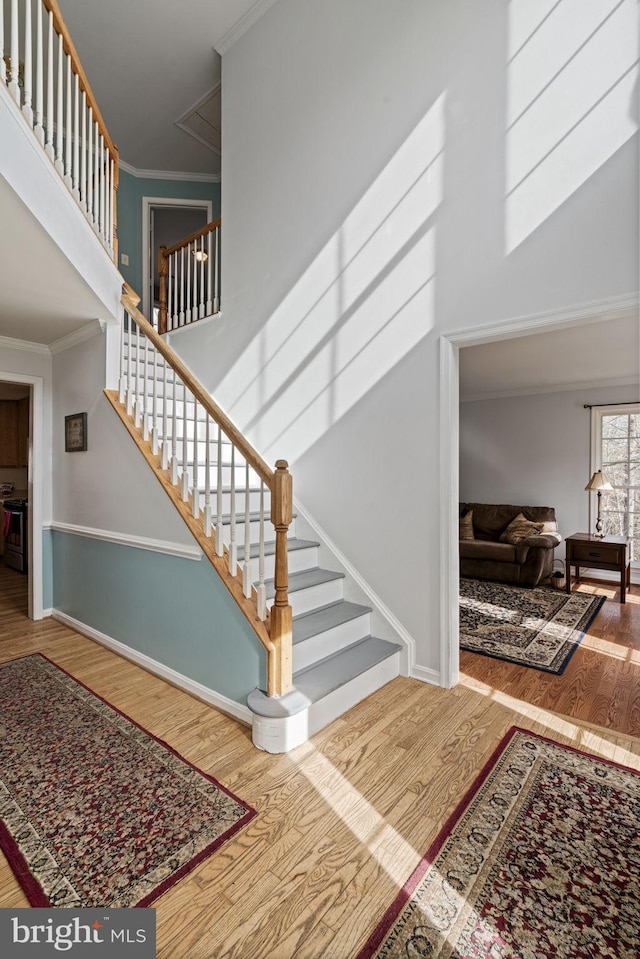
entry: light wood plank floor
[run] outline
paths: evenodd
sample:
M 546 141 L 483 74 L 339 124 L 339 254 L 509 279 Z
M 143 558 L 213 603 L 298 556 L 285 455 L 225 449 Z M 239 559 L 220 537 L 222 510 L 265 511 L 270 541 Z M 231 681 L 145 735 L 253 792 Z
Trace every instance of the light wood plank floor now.
M 298 749 L 284 756 L 263 755 L 251 745 L 249 729 L 51 619 L 36 624 L 26 619 L 25 579 L 0 566 L 0 661 L 39 650 L 259 809 L 257 818 L 156 903 L 159 959 L 352 959 L 506 731 L 516 724 L 640 769 L 640 740 L 555 713 L 544 703 L 538 675 L 533 682 L 514 676 L 495 683 L 495 660 L 487 677 L 465 675 L 457 688 L 447 692 L 404 677 L 397 679 Z M 586 661 L 587 676 L 578 694 L 560 702 L 561 709 L 599 697 L 599 669 L 608 667 L 605 690 L 616 690 L 616 666 L 626 685 L 638 685 L 626 657 L 611 656 L 603 645 L 601 667 Z M 0 908 L 28 904 L 5 861 L 0 860 Z M 600 624 L 593 624 L 593 641 L 624 647 L 615 623 L 616 613 L 607 602 Z M 637 621 L 632 614 L 627 646 L 637 648 Z M 594 714 L 606 721 L 618 711 L 597 707 Z M 527 696 L 531 687 L 537 694 L 541 701 L 530 706 Z

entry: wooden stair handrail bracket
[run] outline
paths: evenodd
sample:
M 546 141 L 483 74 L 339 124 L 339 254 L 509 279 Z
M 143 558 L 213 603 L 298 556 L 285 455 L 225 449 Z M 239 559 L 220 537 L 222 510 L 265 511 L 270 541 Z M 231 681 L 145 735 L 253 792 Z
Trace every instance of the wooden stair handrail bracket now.
M 292 688 L 292 610 L 288 596 L 288 566 L 287 535 L 293 516 L 292 478 L 286 460 L 278 460 L 273 471 L 137 307 L 138 298 L 130 287 L 125 286 L 121 302 L 129 318 L 129 336 L 132 337 L 131 320 L 136 326 L 136 345 L 139 333 L 165 361 L 196 403 L 205 411 L 231 445 L 244 458 L 248 478 L 250 467 L 271 495 L 271 521 L 275 530 L 274 602 L 269 613 L 258 602 L 258 592 L 236 567 L 234 538 L 231 550 L 218 539 L 207 504 L 202 512 L 195 474 L 198 465 L 197 436 L 193 433 L 194 461 L 193 493 L 183 488 L 181 495 L 172 468 L 167 468 L 166 449 L 170 435 L 162 429 L 162 415 L 156 413 L 156 392 L 153 396 L 153 415 L 149 412 L 151 402 L 148 398 L 146 378 L 141 390 L 139 380 L 140 351 L 137 345 L 135 353 L 136 367 L 135 382 L 129 364 L 125 378 L 124 326 L 121 357 L 121 392 L 105 391 L 106 395 L 208 558 L 229 590 L 267 652 L 267 696 L 284 697 Z M 245 489 L 245 536 L 249 527 L 250 513 L 248 503 L 249 485 Z M 209 493 L 208 477 L 209 422 L 206 418 L 207 478 L 206 497 Z M 263 560 L 264 538 L 261 531 L 260 564 Z M 250 559 L 245 540 L 244 560 L 246 567 Z M 138 423 L 139 405 L 143 407 L 142 424 Z M 182 400 L 186 425 L 186 391 Z M 261 504 L 260 527 L 262 532 L 264 513 Z M 264 580 L 260 577 L 260 590 L 264 596 Z M 170 433 L 175 444 L 175 426 Z M 155 377 L 151 389 L 158 389 Z M 232 497 L 236 482 L 232 477 Z M 164 447 L 161 457 L 158 445 Z M 130 392 L 136 393 L 132 403 Z M 166 395 L 162 406 L 166 411 Z M 131 364 L 131 352 L 126 361 Z

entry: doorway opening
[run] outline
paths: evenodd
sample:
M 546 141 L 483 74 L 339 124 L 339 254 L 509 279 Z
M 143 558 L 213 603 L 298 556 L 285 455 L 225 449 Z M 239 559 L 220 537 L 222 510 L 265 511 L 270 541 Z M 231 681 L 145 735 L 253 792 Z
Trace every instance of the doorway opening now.
M 143 277 L 142 313 L 157 327 L 157 314 L 159 302 L 158 249 L 163 244 L 168 248 L 213 220 L 213 205 L 211 200 L 189 200 L 174 198 L 143 197 L 143 249 L 142 253 Z

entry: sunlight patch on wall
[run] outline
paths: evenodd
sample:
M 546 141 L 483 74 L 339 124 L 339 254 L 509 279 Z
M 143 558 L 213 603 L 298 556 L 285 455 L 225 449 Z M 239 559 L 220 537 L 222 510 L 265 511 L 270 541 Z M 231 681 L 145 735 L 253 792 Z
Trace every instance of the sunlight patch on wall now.
M 506 194 L 506 254 L 512 252 L 618 150 L 638 130 L 635 102 L 639 53 L 637 0 L 561 0 L 532 29 L 526 40 L 519 20 L 522 16 L 530 25 L 531 0 L 518 0 L 510 5 L 509 33 L 510 38 L 507 74 Z
M 432 328 L 434 307 L 435 229 L 433 218 L 443 196 L 445 97 L 441 96 L 414 130 L 231 369 L 222 384 L 230 416 L 251 433 L 266 456 L 272 455 L 272 445 L 285 437 L 288 457 L 299 456 L 388 372 Z

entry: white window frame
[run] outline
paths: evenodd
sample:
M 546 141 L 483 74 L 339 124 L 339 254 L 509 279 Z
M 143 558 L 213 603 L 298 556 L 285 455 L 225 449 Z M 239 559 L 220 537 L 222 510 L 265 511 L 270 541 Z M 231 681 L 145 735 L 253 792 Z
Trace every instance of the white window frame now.
M 591 412 L 591 475 L 597 470 L 602 469 L 602 421 L 604 416 L 619 415 L 640 414 L 640 403 L 624 403 L 626 404 L 592 407 Z M 597 513 L 597 493 L 589 492 L 589 530 L 592 531 Z M 637 558 L 630 566 L 634 569 L 640 569 L 640 562 Z

